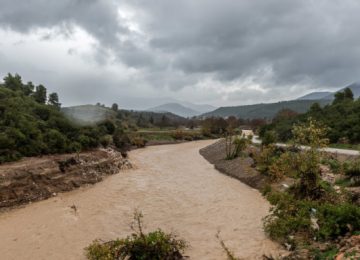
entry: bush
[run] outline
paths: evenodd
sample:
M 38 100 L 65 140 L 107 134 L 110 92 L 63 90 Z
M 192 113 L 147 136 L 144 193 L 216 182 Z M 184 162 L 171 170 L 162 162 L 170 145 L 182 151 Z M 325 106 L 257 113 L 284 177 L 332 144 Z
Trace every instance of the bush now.
M 139 136 L 135 136 L 130 139 L 132 145 L 137 146 L 135 147 L 141 148 L 146 146 L 147 140 L 146 141 L 143 137 Z
M 102 136 L 100 139 L 100 142 L 103 147 L 105 148 L 109 146 L 111 144 L 112 140 L 112 136 L 110 135 L 104 135 L 106 136 Z
M 271 210 L 271 214 L 265 218 L 264 225 L 266 233 L 272 238 L 280 242 L 289 242 L 289 236 L 296 236 L 296 239 L 304 242 L 308 242 L 315 237 L 319 240 L 328 241 L 335 239 L 340 236 L 343 236 L 349 232 L 355 232 L 360 230 L 360 207 L 346 202 L 334 204 L 328 202 L 324 202 L 304 200 L 298 200 L 292 195 L 288 193 L 271 192 L 266 196 L 270 202 L 274 206 Z M 312 218 L 316 221 L 318 228 L 312 222 Z
M 226 155 L 225 159 L 230 160 L 234 159 L 240 156 L 240 155 L 245 149 L 248 143 L 248 140 L 245 138 L 240 137 L 242 138 L 236 137 L 233 141 L 233 137 L 231 135 L 227 135 L 225 139 L 226 145 Z
M 173 134 L 172 132 L 172 137 L 176 140 L 183 140 L 185 136 L 185 135 L 184 131 L 177 129 L 179 130 L 176 130 Z
M 360 160 L 355 160 L 357 161 L 349 162 L 345 163 L 344 166 L 345 174 L 350 177 L 360 177 Z
M 318 209 L 318 221 L 320 229 L 318 234 L 320 238 L 325 240 L 334 239 L 338 237 L 338 236 L 342 236 L 349 232 L 356 230 L 360 230 L 360 207 L 347 203 L 340 204 L 336 205 L 326 203 L 320 205 Z
M 341 173 L 343 167 L 342 166 L 341 162 L 340 162 L 337 160 L 333 158 L 324 158 L 322 161 L 322 163 L 328 165 L 332 171 L 332 172 L 337 173 Z
M 143 232 L 142 221 L 143 214 L 135 211 L 134 218 L 134 225 L 131 227 L 134 229 L 134 233 L 124 239 L 119 239 L 103 243 L 99 240 L 95 240 L 92 244 L 85 249 L 87 258 L 91 260 L 104 260 L 127 259 L 134 259 L 170 260 L 183 259 L 182 254 L 187 246 L 185 241 L 177 238 L 175 235 L 166 233 L 159 229 L 155 231 L 146 234 Z
M 115 146 L 121 151 L 126 151 L 130 149 L 131 142 L 130 139 L 127 134 L 123 131 L 119 129 L 113 134 L 113 141 Z
M 262 139 L 262 145 L 267 146 L 271 144 L 274 144 L 277 140 L 276 132 L 272 131 L 266 131 Z

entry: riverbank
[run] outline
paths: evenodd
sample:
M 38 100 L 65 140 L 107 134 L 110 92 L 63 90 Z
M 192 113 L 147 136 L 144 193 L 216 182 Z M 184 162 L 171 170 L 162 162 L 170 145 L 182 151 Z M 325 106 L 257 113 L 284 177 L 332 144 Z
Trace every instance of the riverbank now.
M 7 163 L 0 165 L 0 210 L 25 204 L 45 199 L 56 196 L 60 193 L 70 191 L 85 185 L 97 183 L 102 180 L 105 176 L 115 174 L 121 170 L 131 168 L 131 163 L 118 152 L 112 149 L 99 149 L 91 151 L 75 154 L 55 155 L 25 158 L 17 162 Z
M 253 159 L 248 156 L 244 157 L 239 157 L 232 160 L 226 160 L 225 157 L 226 154 L 225 149 L 225 140 L 221 139 L 208 146 L 201 149 L 200 154 L 209 162 L 214 165 L 215 169 L 227 175 L 239 180 L 253 188 L 260 190 L 265 187 L 267 183 L 266 176 L 260 173 L 253 167 Z

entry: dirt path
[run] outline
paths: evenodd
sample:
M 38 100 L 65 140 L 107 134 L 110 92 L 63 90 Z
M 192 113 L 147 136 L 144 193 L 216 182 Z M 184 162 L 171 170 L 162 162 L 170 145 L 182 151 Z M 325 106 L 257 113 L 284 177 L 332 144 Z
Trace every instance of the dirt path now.
M 191 259 L 227 259 L 214 235 L 221 229 L 221 236 L 230 249 L 245 259 L 259 259 L 263 253 L 275 253 L 278 249 L 276 245 L 267 239 L 263 233 L 261 219 L 267 214 L 268 204 L 257 191 L 252 189 L 236 180 L 219 173 L 198 153 L 199 149 L 213 142 L 211 141 L 199 141 L 175 145 L 156 146 L 130 152 L 130 158 L 136 168 L 109 177 L 92 187 L 77 190 L 9 212 L 0 215 L 0 245 L 1 259 L 84 259 L 83 248 L 96 238 L 107 240 L 128 235 L 132 231 L 129 227 L 134 209 L 138 208 L 144 213 L 145 230 L 152 230 L 160 227 L 167 231 L 175 231 L 192 245 L 187 252 Z M 77 214 L 69 207 L 74 204 L 77 208 Z

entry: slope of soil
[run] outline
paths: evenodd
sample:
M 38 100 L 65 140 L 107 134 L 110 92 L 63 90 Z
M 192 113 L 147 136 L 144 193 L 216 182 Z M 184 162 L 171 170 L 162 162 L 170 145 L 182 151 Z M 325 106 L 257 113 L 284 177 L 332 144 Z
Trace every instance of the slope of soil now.
M 131 167 L 130 163 L 122 157 L 120 153 L 110 149 L 107 150 L 104 149 L 81 153 L 79 155 L 73 154 L 46 156 L 40 157 L 26 158 L 18 162 L 8 163 L 0 165 L 0 209 L 19 205 L 48 198 L 54 196 L 58 193 L 72 190 L 86 184 L 93 184 L 102 180 L 104 176 L 118 173 L 120 169 Z
M 226 154 L 225 149 L 225 141 L 222 139 L 200 150 L 200 154 L 208 161 L 212 164 L 214 164 L 214 167 L 221 172 L 227 175 L 235 178 L 255 189 L 262 189 L 266 184 L 266 176 L 265 176 L 252 167 L 253 161 L 250 157 L 239 157 L 232 160 L 224 160 Z

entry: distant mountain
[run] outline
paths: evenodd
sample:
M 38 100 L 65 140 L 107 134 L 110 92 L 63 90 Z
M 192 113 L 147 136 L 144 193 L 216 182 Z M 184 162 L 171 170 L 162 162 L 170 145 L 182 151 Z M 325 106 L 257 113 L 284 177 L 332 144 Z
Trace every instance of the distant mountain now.
M 317 102 L 323 106 L 331 102 L 334 98 L 335 93 L 342 91 L 346 88 L 350 88 L 354 94 L 354 98 L 360 98 L 360 83 L 354 83 L 350 85 L 339 90 L 335 92 L 329 92 L 325 91 L 321 92 L 313 92 L 303 96 L 295 100 L 278 102 L 279 103 L 258 104 L 241 106 L 225 107 L 221 107 L 211 112 L 205 113 L 200 116 L 203 117 L 217 116 L 221 117 L 236 116 L 240 118 L 247 119 L 261 118 L 272 119 L 276 114 L 276 113 L 282 109 L 287 108 L 299 113 L 305 113 L 310 107 L 313 103 Z
M 159 112 L 168 112 L 184 117 L 190 117 L 198 115 L 202 114 L 201 113 L 200 111 L 197 111 L 188 107 L 186 107 L 178 103 L 168 103 L 148 109 L 148 111 Z
M 332 92 L 326 92 L 328 91 L 320 92 L 313 92 L 298 98 L 297 100 L 333 100 L 334 98 L 335 93 L 342 91 L 346 88 L 350 88 L 352 91 L 354 95 L 354 98 L 359 98 L 360 96 L 360 83 L 354 83 L 350 85 L 340 89 L 338 91 Z
M 334 94 L 333 92 L 325 91 L 323 92 L 313 92 L 305 95 L 301 97 L 297 98 L 297 100 L 313 100 L 328 99 L 326 98 L 330 95 L 332 95 Z
M 343 88 L 324 97 L 323 99 L 330 99 L 330 100 L 334 99 L 334 97 L 335 93 L 342 91 L 346 88 L 350 88 L 352 91 L 354 95 L 354 98 L 359 98 L 360 96 L 360 83 L 354 83 L 350 85 Z
M 321 105 L 325 105 L 329 103 L 329 100 L 294 100 L 290 101 L 285 101 L 274 103 L 266 103 L 250 105 L 239 106 L 227 107 L 221 107 L 211 112 L 206 113 L 201 115 L 201 117 L 212 117 L 210 116 L 222 117 L 235 116 L 239 118 L 248 119 L 262 118 L 271 119 L 282 109 L 290 109 L 296 112 L 300 113 L 304 113 L 309 109 L 311 105 L 317 102 Z
M 188 102 L 183 101 L 179 101 L 178 103 L 195 111 L 197 111 L 203 113 L 209 112 L 214 110 L 218 107 L 211 106 L 213 105 L 203 104 L 195 104 Z

